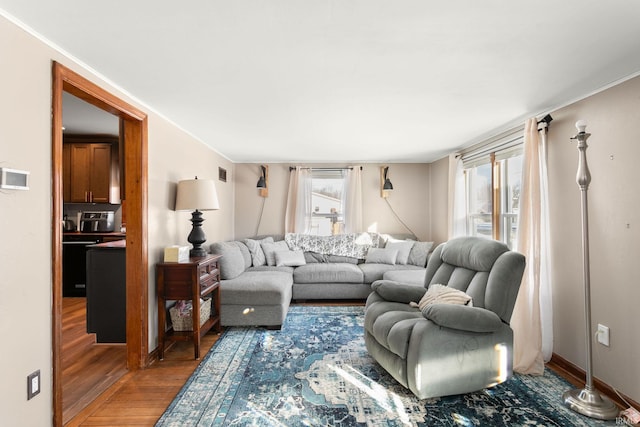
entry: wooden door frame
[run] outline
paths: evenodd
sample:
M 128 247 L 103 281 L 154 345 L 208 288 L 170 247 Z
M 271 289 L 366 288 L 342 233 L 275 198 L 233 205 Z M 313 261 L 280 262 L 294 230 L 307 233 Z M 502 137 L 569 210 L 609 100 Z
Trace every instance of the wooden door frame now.
M 52 67 L 52 271 L 52 384 L 53 426 L 62 426 L 62 360 L 61 349 L 62 327 L 62 223 L 63 209 L 63 152 L 62 107 L 63 92 L 67 92 L 121 119 L 121 138 L 124 142 L 124 173 L 127 227 L 126 240 L 126 320 L 127 366 L 132 372 L 149 365 L 148 338 L 148 288 L 149 278 L 148 267 L 147 210 L 148 178 L 147 115 L 66 67 L 54 61 Z

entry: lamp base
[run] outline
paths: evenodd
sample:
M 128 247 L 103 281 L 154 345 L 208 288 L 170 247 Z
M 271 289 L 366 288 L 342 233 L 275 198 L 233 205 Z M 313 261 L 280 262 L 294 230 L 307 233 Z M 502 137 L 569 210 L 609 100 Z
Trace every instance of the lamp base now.
M 563 393 L 562 397 L 564 404 L 572 410 L 588 417 L 604 420 L 613 420 L 618 417 L 620 410 L 615 403 L 605 396 L 603 396 L 595 390 L 583 389 L 574 389 Z
M 205 221 L 202 217 L 202 212 L 196 209 L 192 214 L 191 221 L 193 225 L 192 229 L 187 239 L 193 246 L 189 253 L 191 257 L 203 257 L 207 255 L 207 251 L 203 248 L 202 249 L 202 244 L 206 241 L 206 237 L 204 232 L 202 228 L 202 223 Z
M 201 248 L 203 247 L 198 247 L 198 248 L 195 247 L 191 249 L 189 253 L 190 257 L 203 257 L 209 254 L 208 253 L 205 249 Z

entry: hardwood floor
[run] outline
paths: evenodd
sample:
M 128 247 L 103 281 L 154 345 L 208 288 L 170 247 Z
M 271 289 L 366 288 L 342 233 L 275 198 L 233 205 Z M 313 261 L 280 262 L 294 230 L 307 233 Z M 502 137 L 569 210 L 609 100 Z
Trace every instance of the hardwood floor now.
M 125 375 L 112 387 L 65 425 L 68 427 L 85 426 L 153 426 L 201 361 L 193 359 L 193 345 L 189 342 L 177 342 L 166 351 L 164 360 L 153 363 L 149 368 Z M 212 331 L 201 340 L 201 354 L 204 355 L 220 336 Z
M 127 373 L 126 362 L 126 344 L 97 344 L 95 334 L 86 333 L 86 298 L 63 298 L 62 329 L 62 373 L 63 405 L 63 423 L 68 422 L 101 394 Z

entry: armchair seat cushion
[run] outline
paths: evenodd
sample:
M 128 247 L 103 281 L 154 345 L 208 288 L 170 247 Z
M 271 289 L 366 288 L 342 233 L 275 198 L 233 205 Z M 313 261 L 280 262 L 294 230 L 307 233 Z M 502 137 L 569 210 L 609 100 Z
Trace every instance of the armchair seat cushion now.
M 380 307 L 370 309 L 381 314 L 373 320 L 369 330 L 379 344 L 396 355 L 404 359 L 406 358 L 413 327 L 419 322 L 425 322 L 424 318 L 419 310 L 409 307 L 404 304 L 394 303 L 380 303 Z M 390 310 L 388 304 L 393 304 L 395 309 Z

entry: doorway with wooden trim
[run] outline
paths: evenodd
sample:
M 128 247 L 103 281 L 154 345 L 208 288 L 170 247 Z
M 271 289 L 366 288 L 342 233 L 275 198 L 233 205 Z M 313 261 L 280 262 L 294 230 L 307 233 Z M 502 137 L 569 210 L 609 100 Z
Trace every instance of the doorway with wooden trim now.
M 52 315 L 53 419 L 52 425 L 63 426 L 62 399 L 62 355 L 61 349 L 62 327 L 62 236 L 63 194 L 63 153 L 62 106 L 63 92 L 68 93 L 120 118 L 123 147 L 125 199 L 127 212 L 126 258 L 126 365 L 131 372 L 148 366 L 148 279 L 147 234 L 147 120 L 146 114 L 57 62 L 53 62 L 52 115 Z

